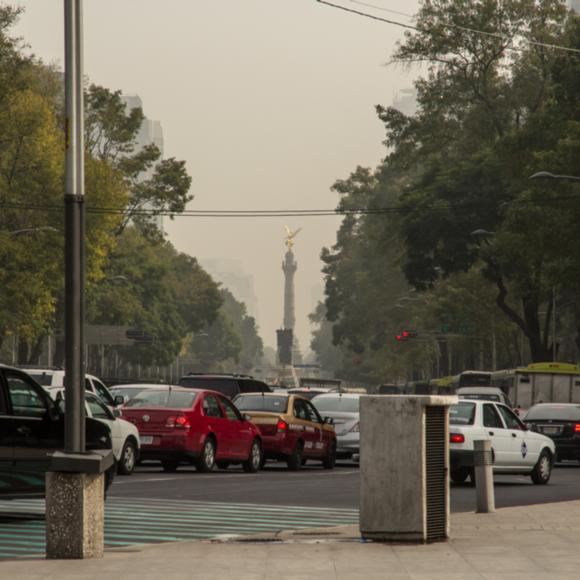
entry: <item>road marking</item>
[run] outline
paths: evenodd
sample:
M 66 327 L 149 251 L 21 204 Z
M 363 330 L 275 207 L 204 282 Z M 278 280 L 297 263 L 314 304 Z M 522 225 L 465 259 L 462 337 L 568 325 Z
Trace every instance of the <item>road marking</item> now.
M 320 508 L 237 503 L 168 500 L 153 498 L 127 498 L 109 497 L 105 509 L 105 547 L 115 547 L 162 542 L 195 540 L 226 535 L 237 535 L 314 527 L 334 526 L 358 522 L 358 510 L 343 508 Z M 44 500 L 15 500 L 10 502 L 0 502 L 0 558 L 36 557 L 44 555 L 45 543 Z M 9 514 L 10 520 L 6 522 L 1 521 L 3 513 Z

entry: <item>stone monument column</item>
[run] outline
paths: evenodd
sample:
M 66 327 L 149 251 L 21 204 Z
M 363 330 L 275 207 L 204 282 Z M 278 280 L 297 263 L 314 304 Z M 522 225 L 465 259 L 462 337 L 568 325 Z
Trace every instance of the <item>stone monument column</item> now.
M 294 254 L 290 248 L 286 253 L 284 262 L 282 264 L 282 269 L 285 276 L 284 299 L 284 309 L 283 328 L 287 330 L 290 329 L 294 329 L 295 323 L 295 303 L 294 280 L 294 276 L 297 269 L 297 264 L 294 258 Z

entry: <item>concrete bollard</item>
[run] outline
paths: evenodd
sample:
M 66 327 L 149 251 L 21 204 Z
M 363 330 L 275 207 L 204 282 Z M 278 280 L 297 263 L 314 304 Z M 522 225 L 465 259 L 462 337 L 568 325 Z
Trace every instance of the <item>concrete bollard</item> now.
M 493 483 L 492 456 L 491 441 L 487 440 L 481 440 L 479 441 L 474 441 L 474 461 L 475 479 L 477 502 L 477 513 L 490 513 L 495 512 L 494 485 Z

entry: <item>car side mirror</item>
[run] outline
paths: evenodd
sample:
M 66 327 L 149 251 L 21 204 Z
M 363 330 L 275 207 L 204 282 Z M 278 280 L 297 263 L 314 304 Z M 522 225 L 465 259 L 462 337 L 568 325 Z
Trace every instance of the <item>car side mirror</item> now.
M 124 405 L 128 400 L 128 396 L 124 395 L 116 395 L 114 399 L 116 405 Z
M 120 409 L 114 408 L 113 410 L 112 408 L 112 413 L 115 418 L 120 418 L 122 417 L 122 413 Z
M 334 425 L 334 419 L 330 417 L 324 417 L 323 421 L 325 424 Z

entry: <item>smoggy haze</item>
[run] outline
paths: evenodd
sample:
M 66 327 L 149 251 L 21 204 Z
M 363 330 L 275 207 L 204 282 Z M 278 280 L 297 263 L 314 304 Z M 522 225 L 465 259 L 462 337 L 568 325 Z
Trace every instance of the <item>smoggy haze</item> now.
M 390 104 L 397 91 L 411 86 L 412 77 L 399 67 L 383 67 L 403 31 L 399 28 L 336 11 L 310 0 L 211 0 L 85 0 L 85 70 L 92 82 L 142 97 L 145 115 L 162 122 L 166 155 L 186 160 L 193 182 L 191 209 L 308 209 L 334 208 L 338 197 L 328 189 L 336 179 L 346 177 L 358 164 L 374 166 L 384 154 L 382 124 L 376 119 L 374 104 Z M 275 345 L 275 330 L 282 324 L 284 225 L 303 228 L 295 247 L 298 264 L 296 295 L 297 335 L 304 351 L 311 338 L 307 316 L 314 306 L 315 288 L 322 288 L 320 249 L 333 243 L 340 220 L 336 217 L 301 218 L 179 218 L 165 222 L 169 239 L 182 251 L 198 257 L 202 262 L 218 258 L 241 261 L 244 272 L 252 276 L 258 301 L 260 330 L 266 344 Z M 63 0 L 22 0 L 13 2 L 27 9 L 16 30 L 44 61 L 63 63 Z M 406 12 L 416 11 L 417 0 L 376 0 L 375 4 Z M 341 4 L 364 9 L 345 0 Z

